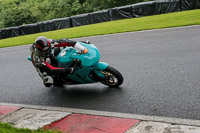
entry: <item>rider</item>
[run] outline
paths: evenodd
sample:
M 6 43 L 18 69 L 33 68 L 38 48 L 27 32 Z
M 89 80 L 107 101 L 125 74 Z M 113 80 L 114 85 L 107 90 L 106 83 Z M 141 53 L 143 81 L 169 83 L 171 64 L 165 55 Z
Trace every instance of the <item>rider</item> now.
M 31 53 L 31 59 L 34 66 L 42 79 L 45 86 L 48 87 L 49 87 L 54 84 L 54 76 L 58 75 L 62 75 L 71 74 L 74 72 L 74 67 L 66 68 L 60 68 L 55 66 L 57 66 L 57 62 L 54 56 L 56 54 L 55 53 L 56 47 L 58 47 L 59 51 L 64 47 L 69 46 L 71 46 L 78 50 L 80 53 L 84 54 L 88 52 L 88 49 L 82 45 L 77 41 L 65 39 L 56 40 L 48 39 L 47 38 L 43 36 L 39 36 L 35 41 L 31 47 L 30 49 Z M 54 48 L 54 55 L 53 55 L 52 49 Z

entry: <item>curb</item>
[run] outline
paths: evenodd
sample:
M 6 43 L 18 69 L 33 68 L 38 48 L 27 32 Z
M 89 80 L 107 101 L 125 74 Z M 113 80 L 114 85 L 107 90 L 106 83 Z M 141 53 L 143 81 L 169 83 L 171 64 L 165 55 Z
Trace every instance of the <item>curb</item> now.
M 114 133 L 158 133 L 200 133 L 200 120 L 194 120 L 174 118 L 153 116 L 140 115 L 134 114 L 122 113 L 99 111 L 93 110 L 75 109 L 59 107 L 37 106 L 32 105 L 16 104 L 4 103 L 0 103 L 0 121 L 3 122 L 10 123 L 16 127 L 21 128 L 27 128 L 31 129 L 46 128 L 52 130 L 59 130 L 64 132 L 77 133 L 81 132 L 82 133 L 101 133 L 105 132 Z

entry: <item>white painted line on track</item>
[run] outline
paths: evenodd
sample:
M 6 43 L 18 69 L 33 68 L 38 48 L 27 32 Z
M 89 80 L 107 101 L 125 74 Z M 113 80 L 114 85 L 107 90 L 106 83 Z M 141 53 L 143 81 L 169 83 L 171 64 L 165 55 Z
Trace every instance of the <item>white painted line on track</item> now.
M 32 105 L 20 104 L 4 103 L 0 103 L 0 106 L 14 106 L 26 108 L 31 109 L 48 110 L 53 111 L 57 111 L 73 113 L 85 114 L 92 115 L 105 116 L 110 117 L 114 117 L 127 118 L 136 119 L 144 121 L 150 121 L 159 122 L 175 124 L 185 125 L 194 126 L 200 126 L 200 120 L 185 119 L 177 118 L 164 117 L 158 116 L 141 115 L 137 114 L 121 113 L 116 112 L 100 111 L 95 110 L 77 109 L 61 107 L 56 107 L 44 106 Z

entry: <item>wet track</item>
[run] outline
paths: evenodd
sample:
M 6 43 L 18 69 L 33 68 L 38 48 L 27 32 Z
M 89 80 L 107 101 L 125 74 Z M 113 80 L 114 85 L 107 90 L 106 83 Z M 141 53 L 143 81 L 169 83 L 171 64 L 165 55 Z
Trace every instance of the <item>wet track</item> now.
M 107 87 L 99 83 L 86 85 L 70 86 L 66 86 L 62 88 L 53 87 L 49 88 L 44 87 L 41 80 L 32 65 L 27 59 L 30 45 L 7 48 L 0 48 L 0 102 L 39 105 L 87 109 L 106 111 L 129 113 L 148 115 L 172 117 L 181 118 L 196 119 L 200 120 L 200 46 L 200 26 L 196 26 L 194 27 L 190 27 L 159 30 L 119 34 L 113 35 L 92 37 L 79 39 L 77 40 L 84 40 L 88 39 L 99 48 L 101 55 L 101 60 L 106 62 L 120 71 L 124 77 L 124 82 L 121 87 L 116 89 Z

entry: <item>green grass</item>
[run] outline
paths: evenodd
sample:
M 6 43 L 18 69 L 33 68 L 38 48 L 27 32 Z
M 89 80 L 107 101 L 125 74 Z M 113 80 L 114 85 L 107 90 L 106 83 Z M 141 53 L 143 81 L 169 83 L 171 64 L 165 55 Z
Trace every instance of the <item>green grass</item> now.
M 58 131 L 42 130 L 44 129 L 33 130 L 21 128 L 16 128 L 11 125 L 6 123 L 1 123 L 0 121 L 0 133 L 62 133 Z
M 67 38 L 74 38 L 101 35 L 119 33 L 125 32 L 138 31 L 144 30 L 157 29 L 175 27 L 194 25 L 199 25 L 200 23 L 200 9 L 196 10 L 193 10 L 180 12 L 164 14 L 138 18 L 125 19 L 116 21 L 112 21 L 101 23 L 83 26 L 65 29 L 41 33 L 17 37 L 5 39 L 0 40 L 0 48 L 2 47 L 6 47 L 20 45 L 29 44 L 33 43 L 35 39 L 39 36 L 45 36 L 48 38 L 54 39 Z

